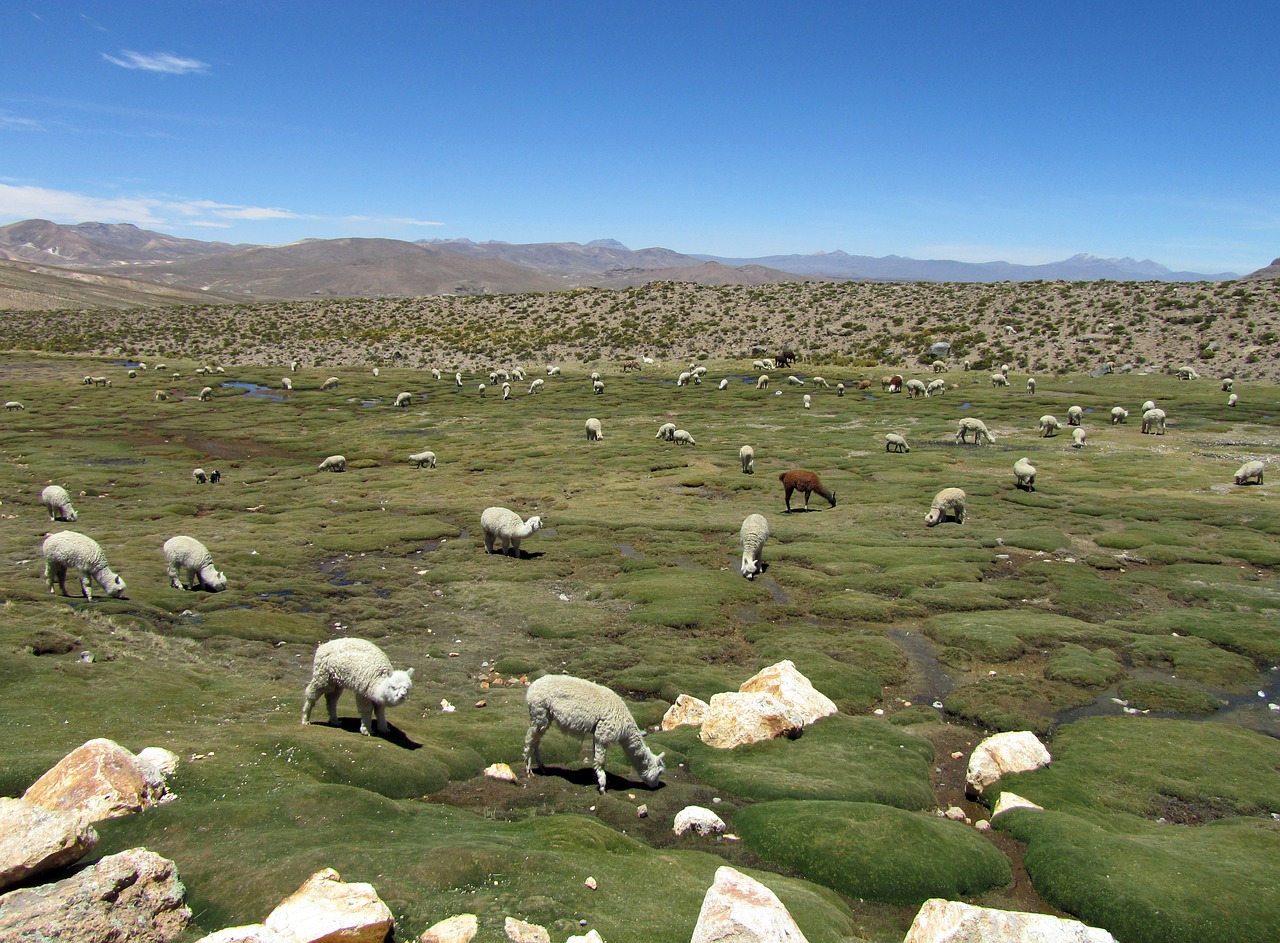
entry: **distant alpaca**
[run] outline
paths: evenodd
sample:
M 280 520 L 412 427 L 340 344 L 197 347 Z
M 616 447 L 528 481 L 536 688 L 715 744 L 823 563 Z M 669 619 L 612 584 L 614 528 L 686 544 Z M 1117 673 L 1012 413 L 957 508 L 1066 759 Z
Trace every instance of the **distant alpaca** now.
M 783 483 L 785 492 L 784 498 L 787 511 L 791 511 L 790 502 L 793 491 L 798 490 L 804 494 L 804 508 L 808 511 L 808 504 L 811 493 L 815 492 L 828 501 L 831 507 L 836 507 L 836 497 L 834 492 L 826 488 L 815 473 L 805 470 L 792 470 L 779 475 L 779 480 Z
M 530 715 L 530 724 L 526 735 L 524 753 L 527 774 L 532 775 L 534 768 L 543 769 L 540 747 L 542 737 L 553 722 L 567 733 L 581 737 L 590 736 L 593 744 L 593 764 L 601 794 L 606 790 L 606 777 L 603 767 L 607 746 L 618 743 L 648 787 L 655 789 L 665 768 L 662 754 L 653 754 L 644 741 L 642 733 L 622 699 L 610 689 L 590 681 L 565 675 L 549 675 L 536 680 L 529 685 L 526 696 Z

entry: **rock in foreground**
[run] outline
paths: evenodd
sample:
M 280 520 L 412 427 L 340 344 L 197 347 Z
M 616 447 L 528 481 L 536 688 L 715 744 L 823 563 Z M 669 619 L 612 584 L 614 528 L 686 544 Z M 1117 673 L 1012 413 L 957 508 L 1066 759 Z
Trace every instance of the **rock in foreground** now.
M 979 743 L 970 756 L 966 780 L 966 789 L 970 796 L 981 795 L 986 788 L 1008 773 L 1027 772 L 1049 764 L 1051 756 L 1040 740 L 1031 731 L 997 733 Z
M 713 884 L 706 893 L 690 943 L 808 943 L 785 907 L 769 888 L 732 868 L 723 866 L 717 869 Z
M 79 815 L 91 822 L 127 815 L 155 805 L 167 794 L 159 764 L 149 759 L 142 762 L 133 753 L 111 740 L 99 738 L 87 742 L 66 756 L 28 788 L 23 798 L 46 808 Z
M 141 847 L 106 857 L 70 878 L 48 885 L 21 889 L 0 896 L 0 940 L 81 943 L 168 943 L 183 933 L 192 916 L 184 901 L 185 889 L 179 879 L 174 863 Z
M 50 810 L 22 799 L 0 798 L 0 889 L 25 881 L 30 877 L 77 861 L 95 847 L 99 838 L 92 826 L 73 814 Z
M 925 902 L 902 943 L 1115 943 L 1114 937 L 1107 931 L 1090 927 L 1077 921 L 1040 914 L 995 910 L 936 898 Z

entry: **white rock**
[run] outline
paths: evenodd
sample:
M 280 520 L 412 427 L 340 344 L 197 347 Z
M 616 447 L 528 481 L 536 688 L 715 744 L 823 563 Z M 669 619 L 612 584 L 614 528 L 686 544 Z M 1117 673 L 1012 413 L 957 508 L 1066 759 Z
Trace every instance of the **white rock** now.
M 419 943 L 469 943 L 476 936 L 478 928 L 477 916 L 473 914 L 463 914 L 450 917 L 431 926 L 420 936 Z
M 712 697 L 698 737 L 709 746 L 724 749 L 769 740 L 781 735 L 798 735 L 805 725 L 804 715 L 769 694 L 756 692 L 723 692 Z
M 690 943 L 807 943 L 806 939 L 776 895 L 763 884 L 726 865 L 716 870 L 713 886 L 706 893 Z
M 292 895 L 275 908 L 263 923 L 267 928 L 298 943 L 338 941 L 345 943 L 383 943 L 393 923 L 393 915 L 369 883 L 343 883 L 335 870 L 327 868 L 314 874 Z
M 511 943 L 550 943 L 550 937 L 548 931 L 541 926 L 516 919 L 511 917 L 506 917 L 504 925 L 504 930 Z
M 980 795 L 987 787 L 1008 773 L 1032 771 L 1051 763 L 1051 756 L 1039 739 L 1032 732 L 1020 731 L 995 734 L 979 743 L 970 756 L 967 773 L 967 791 L 972 795 Z
M 703 836 L 725 832 L 726 825 L 722 819 L 712 811 L 704 807 L 694 806 L 688 806 L 680 811 L 675 817 L 673 829 L 676 835 L 683 835 L 692 830 Z
M 951 806 L 944 812 L 944 816 L 948 819 L 954 821 L 965 821 L 966 815 L 962 808 L 955 806 Z
M 569 937 L 566 943 L 605 943 L 596 930 L 592 929 L 586 935 L 576 935 Z
M 1074 920 L 1060 918 L 1045 914 L 1004 911 L 973 906 L 960 902 L 932 899 L 923 904 L 902 943 L 1115 943 L 1114 937 L 1107 931 L 1091 927 Z
M 681 694 L 663 716 L 660 726 L 662 730 L 667 731 L 681 725 L 692 725 L 697 726 L 702 724 L 709 706 L 706 702 L 689 695 Z
M 486 777 L 501 781 L 512 782 L 517 782 L 518 778 L 509 765 L 505 763 L 495 763 L 486 768 L 483 772 Z
M 991 817 L 993 819 L 1004 812 L 1020 808 L 1044 811 L 1042 807 L 1014 793 L 1006 791 L 1001 793 L 993 809 Z
M 797 670 L 793 662 L 785 660 L 763 669 L 740 686 L 739 691 L 743 693 L 767 693 L 799 712 L 807 725 L 821 718 L 838 712 L 836 705 L 828 698 L 816 690 L 808 679 Z
M 285 937 L 261 924 L 253 924 L 223 929 L 201 938 L 197 943 L 294 943 L 291 937 Z

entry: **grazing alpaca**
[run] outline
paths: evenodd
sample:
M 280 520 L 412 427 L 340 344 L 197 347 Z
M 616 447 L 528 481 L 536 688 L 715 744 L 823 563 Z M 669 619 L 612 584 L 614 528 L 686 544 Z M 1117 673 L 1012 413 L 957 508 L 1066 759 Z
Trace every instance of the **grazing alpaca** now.
M 815 473 L 805 470 L 791 470 L 780 475 L 779 480 L 783 483 L 785 491 L 784 499 L 787 511 L 791 511 L 790 502 L 793 491 L 798 490 L 804 494 L 804 506 L 807 511 L 810 494 L 815 492 L 828 501 L 831 507 L 836 506 L 836 500 L 835 493 L 825 487 Z
M 481 525 L 484 532 L 484 542 L 487 553 L 494 553 L 495 539 L 501 540 L 503 554 L 520 557 L 520 541 L 542 528 L 543 522 L 540 516 L 532 516 L 524 522 L 516 512 L 502 507 L 489 507 L 481 515 Z
M 608 744 L 618 743 L 648 787 L 655 788 L 665 768 L 662 754 L 653 754 L 644 741 L 642 733 L 622 699 L 610 689 L 590 681 L 565 675 L 549 675 L 536 680 L 529 685 L 527 692 L 530 722 L 525 741 L 524 755 L 527 774 L 532 775 L 534 767 L 543 768 L 540 750 L 541 738 L 554 721 L 566 733 L 580 737 L 591 736 L 593 744 L 593 763 L 600 792 L 605 793 L 606 781 L 603 765 Z

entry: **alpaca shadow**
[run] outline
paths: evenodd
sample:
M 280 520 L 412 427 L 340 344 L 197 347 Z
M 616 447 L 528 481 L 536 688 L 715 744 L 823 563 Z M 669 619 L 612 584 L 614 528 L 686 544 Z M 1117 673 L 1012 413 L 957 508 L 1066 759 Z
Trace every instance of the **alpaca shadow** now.
M 371 739 L 378 739 L 407 750 L 414 750 L 421 749 L 423 744 L 413 740 L 402 730 L 389 720 L 387 733 L 382 734 L 375 732 L 371 735 Z M 360 721 L 358 717 L 340 718 L 336 728 L 350 733 L 359 734 Z M 334 726 L 325 721 L 316 721 L 317 725 Z
M 574 786 L 589 787 L 594 790 L 598 789 L 598 783 L 595 771 L 592 767 L 567 768 L 548 765 L 539 770 L 535 768 L 533 775 L 559 778 Z M 633 790 L 639 789 L 654 791 L 664 788 L 666 784 L 661 782 L 651 790 L 642 780 L 625 778 L 606 771 L 606 791 Z

